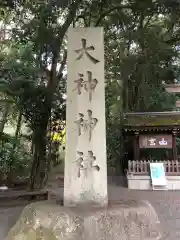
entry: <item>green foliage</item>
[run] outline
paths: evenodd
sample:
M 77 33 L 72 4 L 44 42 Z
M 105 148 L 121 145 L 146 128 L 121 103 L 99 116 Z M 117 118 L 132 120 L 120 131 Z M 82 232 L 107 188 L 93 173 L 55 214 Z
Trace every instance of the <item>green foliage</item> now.
M 124 111 L 160 111 L 173 109 L 175 99 L 164 91 L 162 84 L 164 82 L 169 83 L 173 83 L 178 68 L 177 61 L 179 58 L 178 51 L 170 41 L 178 31 L 179 25 L 173 14 L 177 14 L 178 10 L 173 5 L 171 10 L 166 3 L 153 3 L 149 1 L 142 2 L 138 1 L 128 1 L 131 6 L 131 11 L 123 8 L 113 14 L 109 18 L 108 25 L 105 29 L 106 55 L 107 76 L 111 79 L 121 79 L 124 87 Z M 164 99 L 163 100 L 159 99 L 158 95 L 162 95 Z M 177 42 L 174 42 L 178 47 L 179 41 L 177 37 Z M 147 7 L 149 3 L 149 8 Z
M 63 74 L 67 59 L 66 46 L 66 33 L 69 26 L 104 26 L 105 43 L 106 97 L 107 142 L 108 158 L 109 165 L 114 166 L 123 158 L 122 114 L 125 110 L 129 112 L 140 111 L 166 111 L 173 110 L 176 98 L 164 90 L 163 83 L 173 83 L 175 78 L 179 79 L 179 40 L 180 27 L 179 12 L 180 6 L 179 1 L 172 0 L 170 5 L 168 1 L 154 1 L 148 0 L 144 1 L 134 0 L 123 1 L 119 0 L 103 1 L 85 1 L 79 0 L 67 1 L 62 4 L 58 1 L 8 1 L 4 4 L 0 4 L 1 13 L 0 18 L 5 19 L 3 23 L 5 30 L 9 24 L 12 28 L 7 39 L 2 39 L 0 49 L 0 98 L 10 102 L 9 113 L 3 115 L 3 120 L 9 123 L 9 118 L 13 119 L 17 124 L 18 114 L 22 113 L 23 119 L 28 125 L 32 133 L 31 141 L 34 151 L 34 160 L 31 175 L 39 181 L 38 176 L 47 170 L 50 149 L 47 134 L 51 126 L 51 121 L 65 120 L 65 100 L 63 96 L 66 88 L 66 74 Z M 14 155 L 17 160 L 20 149 L 16 141 Z M 0 109 L 4 108 L 4 103 L 0 102 Z M 10 150 L 9 143 L 5 147 Z M 18 134 L 16 140 L 20 138 Z
M 19 178 L 27 178 L 29 175 L 32 159 L 30 154 L 28 150 L 28 142 L 23 139 L 17 139 L 7 134 L 1 134 L 0 139 L 0 168 L 1 178 L 0 176 L 1 182 L 3 179 L 6 184 L 9 178 L 13 181 L 18 179 Z M 26 142 L 26 144 L 23 143 Z
M 122 159 L 123 155 L 122 133 L 122 103 L 122 85 L 121 81 L 113 80 L 112 81 L 108 81 L 106 87 L 106 122 L 107 128 L 106 126 L 107 136 L 107 154 L 108 164 L 109 174 L 120 174 L 121 172 L 121 164 L 120 159 Z
M 175 95 L 165 92 L 165 90 L 160 87 L 155 88 L 154 86 L 151 90 L 152 91 L 148 94 L 151 96 L 144 96 L 148 98 L 148 101 L 144 107 L 144 108 L 145 109 L 141 108 L 141 111 L 149 111 L 154 112 L 158 110 L 163 111 L 170 111 L 175 110 L 176 106 L 175 108 L 176 97 Z M 146 101 L 145 99 L 144 102 Z
M 121 80 L 123 88 L 123 107 L 120 108 L 120 104 L 116 100 L 119 95 L 113 86 L 108 86 L 109 89 L 106 97 L 107 119 L 107 141 L 108 161 L 116 167 L 119 160 L 123 164 L 124 157 L 123 156 L 124 151 L 123 149 L 124 141 L 121 132 L 122 126 L 122 122 L 119 118 L 119 125 L 117 125 L 117 116 L 112 107 L 114 105 L 122 112 L 129 112 L 170 111 L 175 109 L 175 103 L 176 99 L 175 95 L 170 94 L 165 91 L 163 83 L 174 83 L 174 79 L 179 79 L 179 71 L 180 67 L 179 62 L 179 32 L 180 26 L 178 17 L 180 6 L 178 1 L 173 1 L 171 7 L 167 1 L 138 1 L 134 0 L 125 2 L 123 7 L 119 1 L 119 7 L 113 10 L 104 23 L 105 35 L 105 45 L 106 77 L 107 81 L 112 79 Z M 118 146 L 119 153 L 116 146 Z M 125 5 L 129 7 L 127 9 Z

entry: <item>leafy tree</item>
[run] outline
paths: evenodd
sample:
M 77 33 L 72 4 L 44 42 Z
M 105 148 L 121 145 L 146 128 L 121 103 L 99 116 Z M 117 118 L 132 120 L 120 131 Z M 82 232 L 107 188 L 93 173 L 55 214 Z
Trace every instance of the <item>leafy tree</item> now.
M 66 50 L 63 56 L 61 54 L 63 50 L 63 43 L 64 37 L 68 28 L 72 23 L 81 0 L 77 0 L 68 5 L 69 9 L 58 7 L 57 9 L 57 4 L 32 3 L 31 1 L 27 1 L 21 5 L 20 2 L 16 7 L 16 11 L 22 14 L 14 16 L 17 24 L 13 29 L 14 37 L 16 43 L 17 49 L 22 46 L 25 50 L 22 56 L 25 60 L 25 62 L 21 62 L 17 68 L 17 60 L 16 62 L 16 66 L 10 66 L 10 62 L 8 62 L 8 67 L 10 71 L 8 71 L 9 90 L 10 89 L 16 92 L 16 101 L 26 120 L 30 125 L 33 132 L 33 140 L 34 158 L 31 175 L 31 180 L 30 187 L 41 187 L 46 175 L 48 167 L 48 160 L 46 157 L 47 135 L 47 130 L 50 118 L 56 91 L 59 87 L 59 83 L 63 78 L 62 72 L 65 64 L 66 56 Z M 27 53 L 28 55 L 27 46 L 31 47 L 30 57 L 29 62 L 26 55 Z M 61 14 L 63 14 L 64 23 L 58 23 L 61 17 Z M 57 71 L 58 64 L 60 64 L 60 69 Z M 19 94 L 17 94 L 18 88 L 20 88 Z M 23 68 L 19 69 L 22 64 Z M 3 67 L 5 70 L 5 65 Z
M 66 45 L 66 31 L 71 26 L 103 26 L 105 35 L 105 64 L 107 85 L 106 90 L 107 135 L 108 157 L 109 164 L 114 166 L 123 155 L 123 142 L 121 130 L 123 126 L 122 111 L 161 111 L 170 110 L 174 108 L 175 97 L 165 92 L 163 83 L 173 83 L 179 72 L 179 35 L 180 31 L 179 12 L 180 6 L 179 1 L 172 0 L 170 5 L 168 0 L 158 1 L 148 0 L 144 1 L 134 0 L 123 1 L 119 0 L 97 1 L 74 0 L 70 2 L 66 1 L 46 1 L 36 2 L 28 0 L 24 2 L 20 1 L 8 1 L 0 7 L 4 11 L 0 18 L 6 14 L 6 25 L 10 24 L 12 28 L 7 39 L 3 39 L 1 46 L 3 50 L 0 54 L 0 77 L 1 81 L 0 90 L 7 99 L 12 101 L 10 113 L 12 110 L 12 106 L 16 106 L 17 112 L 25 120 L 32 131 L 32 144 L 33 162 L 31 170 L 30 187 L 41 187 L 47 178 L 47 174 L 51 157 L 48 152 L 49 144 L 48 132 L 51 128 L 51 121 L 65 119 L 65 108 L 64 97 L 66 81 L 66 76 L 63 71 L 66 65 L 67 52 Z M 3 118 L 6 123 L 6 110 Z
M 122 112 L 137 111 L 170 111 L 174 109 L 176 97 L 173 95 L 165 92 L 163 83 L 173 83 L 178 76 L 179 62 L 179 55 L 178 51 L 179 41 L 179 25 L 177 16 L 180 8 L 178 1 L 174 1 L 171 6 L 165 1 L 160 2 L 144 1 L 127 1 L 127 6 L 119 5 L 118 11 L 116 8 L 104 23 L 105 29 L 106 79 L 112 79 L 121 80 L 123 84 L 123 105 Z M 125 152 L 123 148 L 124 142 L 122 135 L 122 120 L 119 120 L 119 124 L 117 127 L 116 113 L 112 119 L 112 109 L 107 115 L 107 126 L 110 126 L 107 136 L 107 143 L 110 163 L 117 167 L 117 161 L 123 163 L 123 155 Z M 108 110 L 113 101 L 118 108 L 116 99 L 120 93 L 107 84 L 107 92 L 112 92 L 106 98 Z

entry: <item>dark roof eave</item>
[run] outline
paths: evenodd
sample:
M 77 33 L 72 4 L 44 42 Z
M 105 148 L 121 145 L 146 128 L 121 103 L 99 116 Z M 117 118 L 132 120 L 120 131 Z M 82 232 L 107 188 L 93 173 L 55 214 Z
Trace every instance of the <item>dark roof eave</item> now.
M 136 117 L 134 116 L 173 116 L 171 115 L 176 116 L 180 116 L 180 111 L 170 111 L 166 112 L 136 112 L 124 113 L 124 117 L 132 116 Z
M 138 131 L 142 132 L 145 131 L 143 132 L 152 131 L 171 131 L 175 130 L 179 131 L 180 129 L 180 125 L 176 126 L 178 125 L 174 125 L 172 126 L 124 126 L 124 131 Z

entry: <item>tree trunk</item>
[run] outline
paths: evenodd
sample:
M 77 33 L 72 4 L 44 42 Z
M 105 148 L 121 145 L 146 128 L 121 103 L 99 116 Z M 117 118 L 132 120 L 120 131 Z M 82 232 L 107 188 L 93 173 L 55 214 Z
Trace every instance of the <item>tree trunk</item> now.
M 13 168 L 14 158 L 14 154 L 16 150 L 18 138 L 21 128 L 22 118 L 22 112 L 19 112 L 18 118 L 17 121 L 16 129 L 15 133 L 15 137 L 13 145 L 13 148 L 11 153 L 9 165 L 8 178 L 8 185 L 11 186 L 12 182 L 13 170 L 12 166 Z
M 51 116 L 51 112 L 53 97 L 54 93 L 55 93 L 58 82 L 57 81 L 57 66 L 60 50 L 62 46 L 64 37 L 69 27 L 76 16 L 76 12 L 82 0 L 75 0 L 71 5 L 69 13 L 61 29 L 58 40 L 54 42 L 52 50 L 52 55 L 53 55 L 51 68 L 50 75 L 47 86 L 48 90 L 48 94 L 46 96 L 44 104 L 44 110 L 42 118 L 34 130 L 34 157 L 31 172 L 30 181 L 29 185 L 30 189 L 39 188 L 43 187 L 47 178 L 48 170 L 48 163 L 46 153 L 46 140 L 47 142 L 46 136 L 48 124 L 49 120 Z M 61 76 L 65 63 L 62 63 L 58 75 Z
M 30 189 L 39 189 L 43 187 L 44 186 L 47 179 L 48 169 L 48 163 L 46 147 L 47 145 L 47 131 L 49 120 L 51 117 L 51 112 L 53 97 L 53 91 L 55 91 L 52 87 L 49 92 L 46 96 L 44 104 L 44 109 L 41 120 L 40 119 L 39 125 L 34 126 L 33 137 L 34 152 L 33 155 L 33 163 L 31 169 L 30 181 L 29 186 Z
M 3 114 L 2 120 L 0 126 L 0 133 L 3 133 L 5 125 L 7 121 L 8 114 L 9 112 L 10 104 L 8 101 L 5 106 L 5 108 Z
M 19 112 L 18 119 L 17 118 L 17 123 L 15 135 L 15 139 L 17 140 L 21 129 L 22 117 L 22 112 Z M 16 144 L 15 143 L 14 148 L 16 148 Z
M 29 187 L 31 190 L 35 189 L 39 189 L 43 187 L 43 185 L 46 173 L 46 167 L 47 163 L 46 154 L 46 131 L 43 130 L 43 133 L 41 128 L 40 131 L 38 129 L 34 131 L 34 137 L 33 141 L 34 147 L 33 158 L 33 162 L 32 164 L 30 178 Z

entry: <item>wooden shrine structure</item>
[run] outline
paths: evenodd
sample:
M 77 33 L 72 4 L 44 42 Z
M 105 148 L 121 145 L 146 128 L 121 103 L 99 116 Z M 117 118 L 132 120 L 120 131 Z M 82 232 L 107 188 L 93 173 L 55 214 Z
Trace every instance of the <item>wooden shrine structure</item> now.
M 129 188 L 134 189 L 151 189 L 150 184 L 149 163 L 157 160 L 146 159 L 142 158 L 141 154 L 140 154 L 143 149 L 166 149 L 172 151 L 171 159 L 162 159 L 159 161 L 164 162 L 166 174 L 170 178 L 169 187 L 171 189 L 180 189 L 180 162 L 178 158 L 176 142 L 176 137 L 180 135 L 180 114 L 179 110 L 174 112 L 152 112 L 130 113 L 124 113 L 124 137 L 130 137 L 133 141 L 133 159 L 128 160 L 128 169 L 127 173 L 128 183 Z
M 140 149 L 147 148 L 163 148 L 172 149 L 173 153 L 173 160 L 177 160 L 177 159 L 176 136 L 180 135 L 180 112 L 149 112 L 145 113 L 124 113 L 124 126 L 125 136 L 132 136 L 134 140 L 133 148 L 134 150 L 134 160 L 141 160 L 139 155 Z

